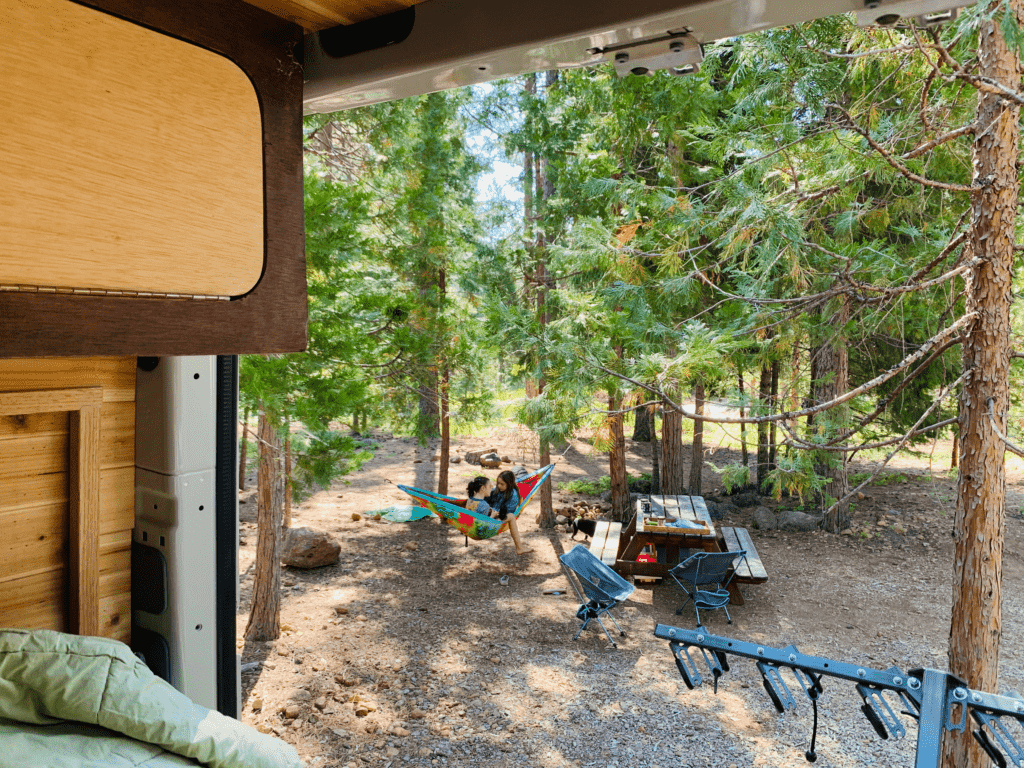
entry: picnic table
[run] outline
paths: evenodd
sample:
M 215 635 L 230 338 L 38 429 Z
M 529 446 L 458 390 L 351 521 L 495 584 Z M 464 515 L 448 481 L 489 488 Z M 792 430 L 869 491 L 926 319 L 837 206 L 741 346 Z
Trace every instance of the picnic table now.
M 692 550 L 716 552 L 744 549 L 747 554 L 729 587 L 732 604 L 745 604 L 738 584 L 755 584 L 767 581 L 767 574 L 746 528 L 715 527 L 703 498 L 698 496 L 652 496 L 647 499 L 637 500 L 635 515 L 625 527 L 617 523 L 606 523 L 595 532 L 591 548 L 603 560 L 622 576 L 667 578 L 669 570 L 690 555 Z M 647 548 L 657 555 L 657 562 L 638 562 L 637 558 Z

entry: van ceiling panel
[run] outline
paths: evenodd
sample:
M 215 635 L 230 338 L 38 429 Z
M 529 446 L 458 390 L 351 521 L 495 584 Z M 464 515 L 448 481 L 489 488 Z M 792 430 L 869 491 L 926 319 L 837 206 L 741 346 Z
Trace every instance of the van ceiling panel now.
M 382 48 L 349 55 L 330 55 L 314 33 L 306 36 L 304 105 L 307 113 L 326 112 L 482 82 L 528 72 L 591 65 L 607 60 L 603 52 L 689 31 L 701 43 L 825 16 L 865 9 L 863 0 L 689 0 L 637 0 L 631 3 L 603 0 L 492 0 L 471 4 L 460 0 L 428 0 L 416 6 L 414 27 L 405 39 Z
M 268 11 L 280 17 L 298 24 L 311 31 L 316 31 L 343 24 L 347 25 L 383 16 L 410 7 L 424 0 L 248 0 L 250 4 Z

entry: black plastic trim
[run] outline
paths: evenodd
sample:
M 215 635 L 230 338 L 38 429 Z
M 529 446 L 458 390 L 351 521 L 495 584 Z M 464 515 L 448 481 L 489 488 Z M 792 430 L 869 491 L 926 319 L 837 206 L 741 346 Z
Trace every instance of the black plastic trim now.
M 216 460 L 215 477 L 216 623 L 217 707 L 222 714 L 233 718 L 238 716 L 240 695 L 236 673 L 236 609 L 238 569 L 237 494 L 237 482 L 238 356 L 220 355 L 216 359 Z
M 387 15 L 349 25 L 341 25 L 320 31 L 318 35 L 321 48 L 329 56 L 339 58 L 385 47 L 402 41 L 409 37 L 415 24 L 415 7 L 412 6 Z

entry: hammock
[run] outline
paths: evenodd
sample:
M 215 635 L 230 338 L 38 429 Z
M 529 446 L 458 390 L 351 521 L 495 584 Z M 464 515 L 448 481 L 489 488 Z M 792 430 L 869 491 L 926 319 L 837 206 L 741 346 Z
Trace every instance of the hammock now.
M 399 484 L 398 488 L 417 499 L 420 506 L 437 515 L 441 520 L 469 538 L 480 541 L 492 538 L 505 531 L 508 527 L 510 518 L 518 516 L 553 470 L 554 465 L 548 465 L 516 481 L 517 488 L 521 501 L 514 513 L 504 520 L 496 519 L 466 509 L 467 500 L 455 498 Z

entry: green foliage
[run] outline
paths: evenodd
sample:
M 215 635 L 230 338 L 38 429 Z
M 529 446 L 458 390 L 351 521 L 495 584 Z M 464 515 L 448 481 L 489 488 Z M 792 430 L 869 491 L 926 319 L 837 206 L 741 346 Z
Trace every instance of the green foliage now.
M 296 433 L 292 435 L 293 474 L 292 479 L 293 496 L 297 501 L 319 488 L 326 487 L 338 476 L 358 470 L 364 462 L 373 456 L 372 452 L 366 449 L 367 444 L 349 435 L 330 430 L 322 430 L 316 433 Z
M 784 495 L 797 496 L 801 505 L 805 504 L 805 498 L 818 493 L 823 490 L 826 484 L 826 479 L 816 474 L 814 470 L 814 458 L 810 453 L 802 452 L 789 457 L 779 458 L 776 468 L 767 473 L 766 484 L 773 497 L 778 501 Z
M 750 468 L 737 462 L 728 464 L 720 467 L 706 461 L 705 465 L 716 471 L 719 475 L 727 494 L 732 494 L 734 490 L 749 486 L 752 482 Z
M 606 491 L 610 490 L 611 482 L 609 476 L 602 476 L 593 480 L 575 480 L 569 481 L 559 484 L 559 490 L 579 494 L 596 496 Z

